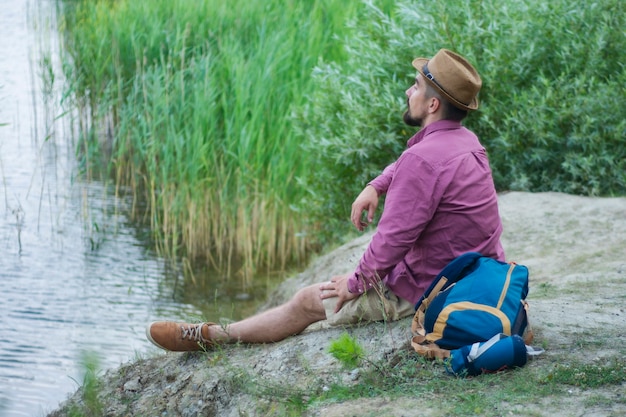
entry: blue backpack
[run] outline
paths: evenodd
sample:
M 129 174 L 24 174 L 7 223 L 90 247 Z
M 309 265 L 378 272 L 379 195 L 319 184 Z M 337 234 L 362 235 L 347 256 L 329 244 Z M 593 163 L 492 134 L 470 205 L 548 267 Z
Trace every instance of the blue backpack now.
M 455 350 L 477 343 L 485 342 L 499 334 L 521 336 L 526 344 L 532 343 L 532 335 L 528 323 L 526 297 L 528 293 L 528 268 L 514 263 L 506 263 L 484 256 L 476 252 L 469 252 L 456 258 L 447 265 L 435 279 L 416 305 L 416 311 L 412 324 L 413 337 L 412 345 L 416 352 L 428 358 L 450 358 L 450 350 Z

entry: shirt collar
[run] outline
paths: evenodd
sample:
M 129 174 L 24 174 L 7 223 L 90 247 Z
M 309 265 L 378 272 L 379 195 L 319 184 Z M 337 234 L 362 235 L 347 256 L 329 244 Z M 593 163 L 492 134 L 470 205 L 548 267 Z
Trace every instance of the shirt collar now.
M 445 130 L 457 129 L 461 127 L 461 123 L 457 121 L 447 120 L 439 120 L 428 125 L 417 132 L 414 136 L 409 139 L 407 143 L 407 147 L 410 147 L 422 141 L 424 137 L 431 133 L 438 131 Z

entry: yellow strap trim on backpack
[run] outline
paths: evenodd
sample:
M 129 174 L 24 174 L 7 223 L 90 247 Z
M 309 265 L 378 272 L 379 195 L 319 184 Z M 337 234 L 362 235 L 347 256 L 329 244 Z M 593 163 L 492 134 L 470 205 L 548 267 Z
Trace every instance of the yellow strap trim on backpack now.
M 502 324 L 502 334 L 511 335 L 511 324 L 509 319 L 504 312 L 497 308 L 481 304 L 464 301 L 462 302 L 454 303 L 447 306 L 441 311 L 433 327 L 433 331 L 426 336 L 426 341 L 434 341 L 442 338 L 446 327 L 449 316 L 453 313 L 459 311 L 474 310 L 487 312 L 499 318 Z
M 505 283 L 503 286 L 503 289 L 500 296 L 497 306 L 497 308 L 501 308 L 503 302 L 506 297 L 507 292 L 510 284 L 511 276 L 516 265 L 514 262 L 509 262 L 510 266 L 506 276 Z

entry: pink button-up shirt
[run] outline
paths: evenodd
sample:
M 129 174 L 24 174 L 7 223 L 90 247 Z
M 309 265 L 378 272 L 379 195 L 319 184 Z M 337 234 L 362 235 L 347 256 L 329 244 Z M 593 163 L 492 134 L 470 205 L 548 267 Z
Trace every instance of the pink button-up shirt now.
M 387 193 L 384 208 L 377 230 L 352 277 L 348 281 L 348 290 L 353 293 L 363 293 L 380 279 L 398 296 L 415 304 L 442 268 L 455 257 L 470 250 L 504 261 L 504 251 L 500 241 L 502 225 L 498 210 L 497 197 L 486 152 L 476 136 L 458 122 L 442 120 L 425 127 L 407 142 L 408 147 L 396 161 L 384 169 L 383 173 L 370 183 L 380 194 Z

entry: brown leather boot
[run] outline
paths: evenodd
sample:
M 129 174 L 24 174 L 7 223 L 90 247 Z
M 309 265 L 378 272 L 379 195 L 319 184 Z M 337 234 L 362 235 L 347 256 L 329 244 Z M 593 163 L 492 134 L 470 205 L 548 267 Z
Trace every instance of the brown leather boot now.
M 179 352 L 205 350 L 211 346 L 212 342 L 208 337 L 208 327 L 215 323 L 205 323 L 193 324 L 162 321 L 160 322 L 153 322 L 148 325 L 146 329 L 146 336 L 152 343 L 162 349 Z

